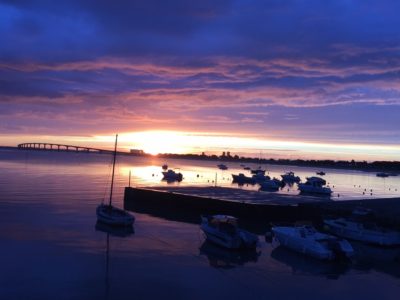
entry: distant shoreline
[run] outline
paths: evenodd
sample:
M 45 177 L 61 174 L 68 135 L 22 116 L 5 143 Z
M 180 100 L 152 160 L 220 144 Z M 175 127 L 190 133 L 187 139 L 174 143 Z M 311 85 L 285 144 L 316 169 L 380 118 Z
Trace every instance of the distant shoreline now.
M 369 162 L 365 161 L 325 160 L 311 160 L 297 159 L 293 160 L 289 159 L 264 159 L 234 155 L 223 155 L 219 156 L 215 155 L 183 154 L 175 154 L 164 153 L 155 156 L 160 158 L 181 159 L 200 160 L 207 161 L 224 162 L 247 163 L 258 164 L 263 165 L 263 164 L 284 165 L 304 167 L 314 167 L 322 170 L 325 168 L 333 169 L 331 168 L 353 170 L 375 172 L 388 172 L 392 175 L 396 175 L 400 174 L 400 161 L 379 161 Z M 152 157 L 153 155 L 147 153 L 139 154 L 134 154 L 127 152 L 119 152 L 119 155 L 133 156 Z M 10 146 L 0 146 L 0 149 L 18 150 L 18 147 Z M 26 150 L 21 151 L 52 151 L 57 152 L 56 150 L 44 149 L 32 149 Z M 70 151 L 60 150 L 60 152 L 71 152 L 76 153 L 76 151 Z

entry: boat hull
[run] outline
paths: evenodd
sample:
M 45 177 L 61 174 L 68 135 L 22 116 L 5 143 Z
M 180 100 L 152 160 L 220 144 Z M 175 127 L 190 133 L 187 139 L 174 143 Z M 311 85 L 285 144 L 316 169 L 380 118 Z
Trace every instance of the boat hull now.
M 108 225 L 115 226 L 129 226 L 133 225 L 134 221 L 134 217 L 126 211 L 116 208 L 112 206 L 102 204 L 97 207 L 96 212 L 98 221 Z
M 362 227 L 353 222 L 348 223 L 348 222 L 341 220 L 325 220 L 324 223 L 327 227 L 328 231 L 338 236 L 350 239 L 368 243 L 373 244 L 384 246 L 389 246 L 400 245 L 400 233 L 393 231 L 369 230 Z
M 332 194 L 332 190 L 330 188 L 326 187 L 318 187 L 300 183 L 298 186 L 299 190 L 303 193 L 315 194 L 324 195 L 328 196 Z
M 354 255 L 354 251 L 349 242 L 343 239 L 339 239 L 331 235 L 328 235 L 317 231 L 312 227 L 279 227 L 272 227 L 272 231 L 281 245 L 297 252 L 322 260 L 331 260 L 342 257 L 349 258 Z

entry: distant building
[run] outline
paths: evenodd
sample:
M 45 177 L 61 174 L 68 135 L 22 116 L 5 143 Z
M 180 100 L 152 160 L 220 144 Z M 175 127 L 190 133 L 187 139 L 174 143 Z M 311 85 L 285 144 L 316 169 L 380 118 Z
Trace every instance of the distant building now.
M 139 149 L 130 149 L 130 153 L 134 155 L 143 155 L 144 153 L 144 151 Z

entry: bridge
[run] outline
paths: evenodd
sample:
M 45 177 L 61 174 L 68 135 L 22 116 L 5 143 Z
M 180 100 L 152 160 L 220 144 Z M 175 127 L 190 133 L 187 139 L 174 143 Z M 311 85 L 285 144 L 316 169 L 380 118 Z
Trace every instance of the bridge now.
M 58 151 L 80 152 L 84 152 L 88 153 L 90 152 L 101 153 L 113 153 L 113 151 L 112 150 L 108 150 L 96 148 L 80 146 L 62 144 L 46 143 L 41 143 L 33 142 L 31 143 L 23 143 L 18 145 L 18 149 L 31 150 L 37 150 Z M 127 154 L 127 152 L 117 152 L 123 154 L 121 153 Z

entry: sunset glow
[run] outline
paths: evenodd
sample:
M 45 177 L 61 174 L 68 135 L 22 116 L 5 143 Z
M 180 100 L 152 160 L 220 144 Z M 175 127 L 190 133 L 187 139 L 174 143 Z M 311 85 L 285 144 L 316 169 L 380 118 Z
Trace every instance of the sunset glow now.
M 400 67 L 398 2 L 388 1 L 366 4 L 361 1 L 332 2 L 320 1 L 297 2 L 261 1 L 206 1 L 199 6 L 187 1 L 148 1 L 144 3 L 127 1 L 122 5 L 102 1 L 100 6 L 90 2 L 68 1 L 60 9 L 55 2 L 3 2 L 0 7 L 0 144 L 10 146 L 29 141 L 72 143 L 109 147 L 102 137 L 120 133 L 124 149 L 139 148 L 151 154 L 170 152 L 174 153 L 227 151 L 278 156 L 285 157 L 319 157 L 400 160 L 398 149 L 400 142 L 400 82 L 398 74 Z

